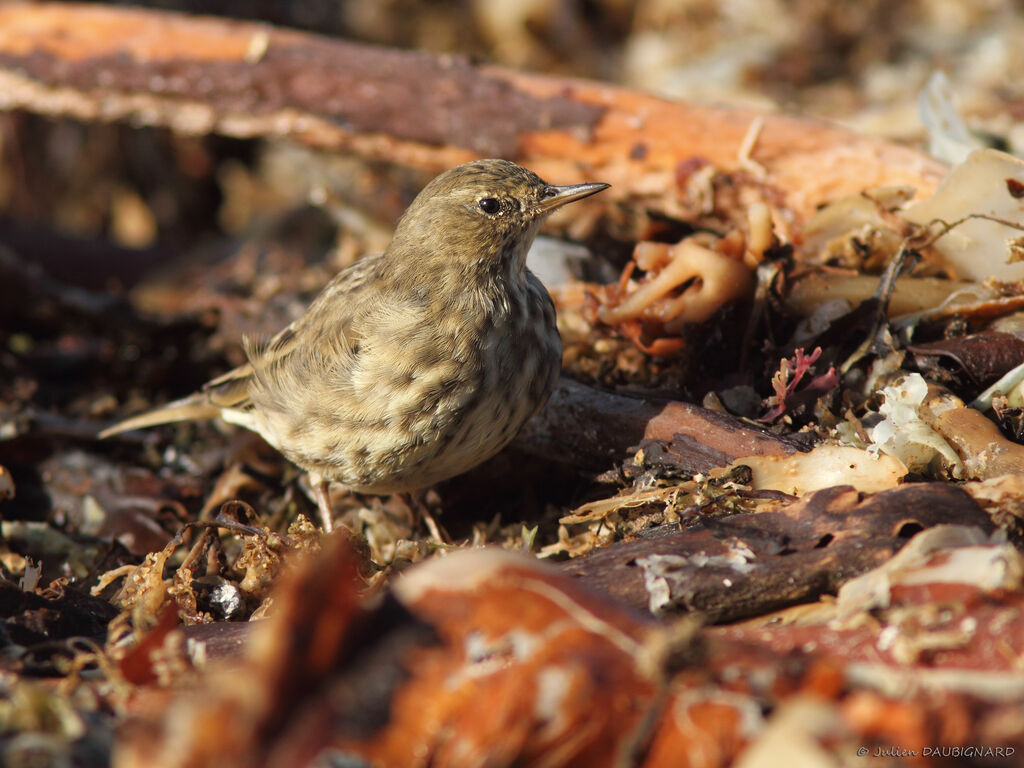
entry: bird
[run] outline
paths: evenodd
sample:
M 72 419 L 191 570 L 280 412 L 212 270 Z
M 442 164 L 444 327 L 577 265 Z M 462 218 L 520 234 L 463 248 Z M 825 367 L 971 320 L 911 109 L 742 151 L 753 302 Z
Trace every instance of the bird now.
M 296 320 L 268 340 L 242 338 L 247 363 L 213 379 L 193 394 L 115 424 L 99 433 L 100 438 L 166 423 L 216 418 L 254 431 L 310 477 L 322 526 L 329 531 L 333 520 L 328 485 L 334 481 L 355 492 L 378 495 L 417 492 L 471 469 L 503 449 L 548 400 L 561 370 L 561 345 L 553 302 L 541 282 L 526 266 L 526 256 L 544 218 L 558 208 L 607 189 L 608 183 L 586 183 L 555 187 L 515 162 L 494 158 L 468 162 L 439 174 L 422 189 L 398 221 L 391 242 L 382 253 L 363 257 L 338 273 Z

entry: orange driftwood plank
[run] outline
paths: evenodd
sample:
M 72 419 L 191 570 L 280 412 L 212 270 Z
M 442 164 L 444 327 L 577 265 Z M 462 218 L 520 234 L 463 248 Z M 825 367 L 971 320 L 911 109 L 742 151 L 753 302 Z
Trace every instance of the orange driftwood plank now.
M 876 185 L 909 184 L 928 194 L 944 173 L 944 167 L 921 153 L 823 123 L 783 115 L 679 103 L 641 92 L 587 81 L 550 77 L 473 64 L 466 58 L 373 47 L 258 24 L 148 10 L 59 3 L 13 3 L 0 6 L 0 107 L 93 120 L 129 120 L 191 133 L 217 132 L 238 137 L 282 137 L 322 148 L 343 149 L 435 172 L 475 156 L 499 155 L 523 161 L 543 174 L 565 181 L 586 177 L 611 181 L 618 199 L 642 200 L 648 207 L 677 215 L 688 211 L 675 182 L 680 169 L 704 161 L 754 187 L 799 220 L 807 217 L 817 205 Z

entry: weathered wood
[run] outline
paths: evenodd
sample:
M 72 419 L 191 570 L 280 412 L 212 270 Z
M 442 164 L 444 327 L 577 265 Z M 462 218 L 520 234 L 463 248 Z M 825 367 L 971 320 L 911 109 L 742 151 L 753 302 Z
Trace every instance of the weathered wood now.
M 603 202 L 640 198 L 646 207 L 676 216 L 695 212 L 702 203 L 679 193 L 689 170 L 708 162 L 731 177 L 734 185 L 756 187 L 759 195 L 796 220 L 807 217 L 820 203 L 881 185 L 908 184 L 930 193 L 945 168 L 923 154 L 821 122 L 782 115 L 673 102 L 641 92 L 587 81 L 543 76 L 476 64 L 467 58 L 379 48 L 256 24 L 138 9 L 57 3 L 11 3 L 0 7 L 0 109 L 20 109 L 87 120 L 126 120 L 196 134 L 216 132 L 231 136 L 286 138 L 321 148 L 342 149 L 436 172 L 476 156 L 497 155 L 516 159 L 565 184 L 584 177 L 612 182 L 613 189 Z
M 945 484 L 912 484 L 864 498 L 850 486 L 822 490 L 778 511 L 707 519 L 681 530 L 675 525 L 654 529 L 637 539 L 615 543 L 561 566 L 589 585 L 639 607 L 649 607 L 653 591 L 664 590 L 663 612 L 703 611 L 714 621 L 728 621 L 763 614 L 780 607 L 814 600 L 823 593 L 835 592 L 842 583 L 885 562 L 918 530 L 945 523 L 975 525 L 989 532 L 995 527 L 985 513 L 961 488 Z
M 659 402 L 634 398 L 600 390 L 562 377 L 546 407 L 527 424 L 515 441 L 516 447 L 526 453 L 585 470 L 600 471 L 609 469 L 627 457 L 629 449 L 638 446 L 644 439 L 669 442 L 678 468 L 692 473 L 705 472 L 712 468 L 728 466 L 734 459 L 754 455 L 786 455 L 809 449 L 811 441 L 804 436 L 779 436 L 749 425 L 737 418 L 684 402 Z

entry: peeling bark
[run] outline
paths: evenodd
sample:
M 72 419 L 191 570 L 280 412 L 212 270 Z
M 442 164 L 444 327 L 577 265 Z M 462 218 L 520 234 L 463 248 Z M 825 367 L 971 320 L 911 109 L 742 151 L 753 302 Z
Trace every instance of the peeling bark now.
M 612 199 L 643 198 L 647 208 L 676 216 L 697 212 L 698 201 L 685 201 L 676 191 L 684 170 L 695 162 L 710 163 L 740 186 L 750 186 L 798 220 L 808 217 L 819 204 L 878 186 L 908 184 L 930 194 L 945 171 L 942 165 L 920 153 L 816 121 L 744 110 L 691 105 L 600 83 L 524 73 L 474 63 L 467 58 L 385 49 L 256 24 L 148 10 L 58 3 L 16 4 L 0 6 L 0 109 L 19 109 L 86 120 L 128 120 L 194 134 L 214 132 L 236 137 L 285 138 L 324 149 L 345 150 L 435 172 L 477 156 L 498 155 L 514 159 L 566 184 L 585 176 L 613 183 Z

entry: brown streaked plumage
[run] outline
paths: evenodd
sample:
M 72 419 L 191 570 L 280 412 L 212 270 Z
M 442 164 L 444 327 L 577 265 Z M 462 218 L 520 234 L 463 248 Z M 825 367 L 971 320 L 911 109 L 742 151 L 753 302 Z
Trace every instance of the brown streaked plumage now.
M 561 348 L 552 301 L 538 279 L 525 267 L 526 255 L 544 216 L 559 206 L 603 190 L 606 183 L 555 187 L 510 161 L 492 159 L 470 162 L 439 175 L 423 189 L 399 221 L 392 241 L 383 254 L 367 257 L 340 272 L 297 320 L 266 343 L 244 342 L 249 362 L 207 383 L 200 392 L 122 422 L 102 432 L 101 437 L 167 422 L 218 417 L 256 432 L 314 478 L 322 517 L 329 524 L 326 483 L 334 480 L 360 492 L 387 493 L 417 490 L 464 472 L 497 453 L 545 403 L 559 374 Z

